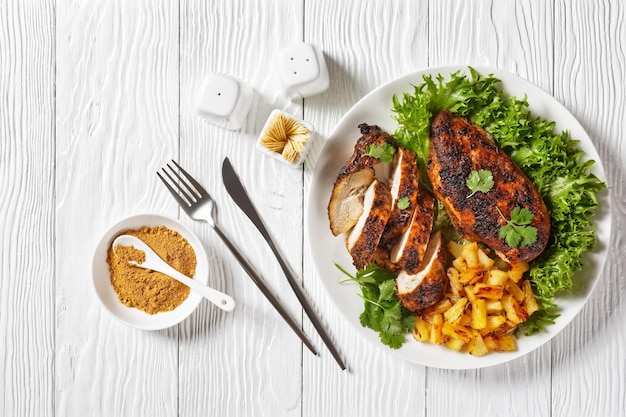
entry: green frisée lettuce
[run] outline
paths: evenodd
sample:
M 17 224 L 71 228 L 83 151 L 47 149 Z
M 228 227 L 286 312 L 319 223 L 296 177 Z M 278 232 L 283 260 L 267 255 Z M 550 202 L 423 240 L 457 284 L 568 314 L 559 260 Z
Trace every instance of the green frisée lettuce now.
M 415 86 L 413 94 L 404 94 L 402 100 L 393 95 L 393 111 L 397 114 L 395 118 L 399 125 L 393 135 L 397 142 L 402 146 L 413 151 L 417 154 L 420 171 L 420 179 L 423 185 L 430 189 L 430 184 L 426 175 L 426 161 L 428 156 L 430 139 L 430 126 L 432 118 L 442 110 L 447 109 L 457 115 L 470 118 L 479 111 L 495 105 L 501 101 L 502 93 L 494 86 L 500 81 L 493 77 L 483 77 L 470 67 L 472 79 L 457 73 L 452 75 L 450 81 L 444 82 L 444 76 L 440 74 L 434 79 L 426 75 L 422 84 Z
M 500 146 L 535 184 L 550 212 L 552 232 L 547 249 L 531 263 L 530 278 L 540 309 L 527 320 L 523 327 L 527 336 L 540 331 L 558 316 L 554 299 L 558 292 L 572 289 L 572 277 L 581 267 L 581 257 L 587 251 L 592 250 L 595 244 L 595 235 L 592 219 L 598 205 L 597 192 L 607 186 L 591 173 L 592 160 L 582 162 L 583 151 L 577 147 L 577 141 L 570 138 L 568 132 L 554 133 L 555 123 L 531 116 L 526 98 L 506 97 L 498 85 L 500 80 L 492 76 L 483 76 L 470 67 L 468 76 L 459 72 L 452 74 L 447 81 L 441 74 L 436 77 L 426 76 L 421 84 L 414 86 L 414 93 L 406 93 L 401 97 L 393 96 L 393 109 L 398 126 L 393 136 L 401 146 L 416 152 L 420 169 L 420 181 L 425 187 L 432 189 L 425 172 L 430 142 L 430 126 L 433 116 L 445 108 L 458 115 L 466 117 L 486 129 Z

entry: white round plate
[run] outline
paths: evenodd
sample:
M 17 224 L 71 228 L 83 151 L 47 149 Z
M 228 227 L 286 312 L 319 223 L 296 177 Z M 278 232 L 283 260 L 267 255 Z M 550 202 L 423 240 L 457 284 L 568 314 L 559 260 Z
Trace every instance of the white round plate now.
M 397 350 L 391 349 L 381 343 L 376 332 L 361 326 L 359 316 L 363 309 L 363 302 L 359 295 L 358 285 L 354 283 L 338 283 L 347 278 L 335 267 L 335 263 L 354 273 L 351 259 L 345 247 L 344 236 L 334 237 L 330 231 L 327 213 L 327 207 L 333 185 L 339 171 L 352 154 L 356 141 L 361 136 L 357 127 L 360 123 L 376 124 L 392 135 L 398 125 L 392 117 L 392 95 L 397 94 L 400 99 L 405 92 L 413 93 L 413 86 L 422 83 L 424 75 L 441 75 L 446 79 L 457 70 L 470 75 L 467 67 L 449 66 L 428 69 L 406 75 L 378 87 L 354 105 L 341 120 L 325 144 L 315 168 L 308 202 L 307 225 L 309 240 L 318 273 L 332 300 L 356 330 L 367 340 L 389 353 L 414 363 L 432 367 L 448 369 L 467 369 L 487 367 L 509 361 L 533 351 L 548 341 L 565 327 L 582 308 L 601 275 L 610 237 L 611 222 L 608 192 L 601 193 L 599 210 L 594 218 L 597 240 L 596 249 L 583 258 L 583 269 L 574 276 L 574 289 L 571 293 L 559 295 L 556 300 L 560 314 L 555 323 L 544 331 L 530 337 L 520 336 L 516 352 L 492 353 L 482 357 L 474 357 L 466 353 L 458 353 L 441 346 L 415 342 L 409 334 L 403 347 Z M 492 74 L 503 82 L 499 85 L 507 94 L 522 98 L 526 95 L 532 115 L 556 122 L 556 131 L 568 130 L 572 138 L 580 140 L 579 146 L 585 153 L 587 158 L 595 160 L 592 172 L 601 180 L 606 182 L 606 177 L 598 154 L 585 130 L 567 109 L 542 89 L 519 77 L 493 68 L 474 67 L 483 77 Z
M 177 324 L 186 318 L 194 311 L 203 298 L 199 293 L 192 291 L 184 302 L 171 311 L 157 313 L 152 315 L 136 308 L 128 307 L 121 302 L 110 281 L 110 271 L 106 260 L 108 249 L 116 236 L 127 230 L 138 229 L 144 226 L 152 227 L 163 226 L 180 233 L 190 244 L 195 251 L 197 264 L 194 279 L 204 284 L 208 282 L 208 257 L 201 241 L 193 232 L 175 219 L 155 214 L 142 214 L 127 218 L 115 224 L 104 234 L 96 248 L 93 259 L 92 270 L 93 283 L 96 294 L 108 312 L 121 322 L 132 327 L 147 330 L 158 330 L 167 328 Z

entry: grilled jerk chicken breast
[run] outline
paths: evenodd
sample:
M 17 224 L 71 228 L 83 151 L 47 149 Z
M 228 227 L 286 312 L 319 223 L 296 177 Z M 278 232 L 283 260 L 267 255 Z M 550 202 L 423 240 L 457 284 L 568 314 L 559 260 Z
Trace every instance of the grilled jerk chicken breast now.
M 390 262 L 400 265 L 400 268 L 410 274 L 415 274 L 419 269 L 426 252 L 433 226 L 434 210 L 435 199 L 426 191 L 420 188 L 416 201 L 411 221 L 409 226 L 392 250 L 390 256 Z
M 400 300 L 404 307 L 412 311 L 418 311 L 433 305 L 441 299 L 444 293 L 448 280 L 446 272 L 447 255 L 447 251 L 441 231 L 437 231 L 430 238 L 426 252 L 419 268 L 415 273 L 410 273 L 404 270 L 400 271 L 396 280 L 396 292 Z
M 331 232 L 337 236 L 350 230 L 356 223 L 363 211 L 363 196 L 366 190 L 375 178 L 375 172 L 373 168 L 365 168 L 358 171 L 338 177 L 334 185 L 328 208 Z
M 417 164 L 417 157 L 414 152 L 399 147 L 394 156 L 392 175 L 390 179 L 390 186 L 392 198 L 392 212 L 388 223 L 381 239 L 381 246 L 388 248 L 394 244 L 397 239 L 409 226 L 417 201 L 419 185 L 419 170 Z M 398 207 L 398 201 L 404 198 L 407 200 L 408 204 L 406 208 L 402 208 Z
M 386 143 L 395 147 L 393 138 L 377 126 L 364 124 L 358 125 L 362 135 L 356 144 L 353 154 L 340 171 L 334 185 L 328 207 L 330 226 L 333 235 L 337 236 L 350 230 L 356 223 L 363 210 L 363 196 L 366 190 L 375 178 L 374 166 L 380 163 L 379 159 L 365 154 L 369 145 L 379 146 Z
M 433 192 L 443 203 L 453 225 L 460 235 L 469 240 L 483 242 L 497 252 L 499 256 L 511 263 L 528 262 L 536 258 L 545 248 L 548 242 L 550 233 L 550 217 L 545 204 L 536 188 L 521 170 L 495 143 L 489 134 L 484 129 L 465 118 L 455 116 L 445 109 L 435 117 L 432 123 L 428 164 L 428 176 L 433 186 Z M 534 215 L 531 225 L 537 229 L 537 239 L 533 244 L 512 248 L 499 235 L 500 230 L 511 217 L 511 213 L 516 207 L 525 208 L 531 211 Z M 470 197 L 471 192 L 466 183 L 471 171 L 487 170 L 492 173 L 494 185 L 488 192 L 477 192 Z
M 346 239 L 346 245 L 350 254 L 352 257 L 354 266 L 358 269 L 362 269 L 370 263 L 379 243 L 381 237 L 391 212 L 391 194 L 387 185 L 375 179 L 374 180 L 364 195 L 364 202 L 363 211 L 357 222 L 348 235 Z
M 341 170 L 339 176 L 344 175 L 347 173 L 355 172 L 361 169 L 369 167 L 371 168 L 380 163 L 380 159 L 367 155 L 367 147 L 371 145 L 380 146 L 386 143 L 391 146 L 396 147 L 393 137 L 381 129 L 376 125 L 369 125 L 365 123 L 361 123 L 358 127 L 362 136 L 360 137 L 355 146 L 353 154 Z

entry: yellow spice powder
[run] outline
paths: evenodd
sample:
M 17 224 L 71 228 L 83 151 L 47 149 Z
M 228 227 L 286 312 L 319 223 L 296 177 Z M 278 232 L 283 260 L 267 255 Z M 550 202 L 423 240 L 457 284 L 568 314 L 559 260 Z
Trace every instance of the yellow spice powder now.
M 110 280 L 121 302 L 130 307 L 134 307 L 151 314 L 173 310 L 178 306 L 188 297 L 190 289 L 167 275 L 128 264 L 129 259 L 140 263 L 145 260 L 145 253 L 132 247 L 117 246 L 108 248 L 107 262 L 111 273 Z M 135 230 L 128 230 L 122 233 L 135 236 L 143 241 L 171 266 L 188 277 L 193 278 L 197 263 L 194 250 L 187 240 L 177 232 L 162 226 L 155 227 L 145 227 Z

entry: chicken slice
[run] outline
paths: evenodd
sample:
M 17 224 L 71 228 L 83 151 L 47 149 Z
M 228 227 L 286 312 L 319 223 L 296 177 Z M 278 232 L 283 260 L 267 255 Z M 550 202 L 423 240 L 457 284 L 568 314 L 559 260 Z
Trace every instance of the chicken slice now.
M 332 195 L 328 207 L 328 212 L 331 231 L 335 237 L 350 230 L 357 222 L 363 211 L 363 196 L 375 177 L 375 172 L 373 168 L 364 168 L 364 169 L 339 177 L 336 181 L 332 191 Z
M 391 262 L 397 264 L 405 271 L 409 274 L 417 274 L 427 249 L 433 225 L 434 211 L 434 207 L 435 199 L 426 191 L 420 188 L 410 225 L 404 233 L 397 244 L 393 248 L 390 255 Z
M 417 157 L 414 152 L 399 147 L 394 156 L 392 175 L 390 179 L 390 186 L 392 198 L 392 212 L 388 223 L 381 239 L 381 246 L 388 249 L 395 244 L 397 238 L 405 232 L 409 226 L 417 202 L 419 185 L 419 169 L 417 165 Z M 406 199 L 408 204 L 405 208 L 398 208 L 398 201 L 402 199 Z
M 356 143 L 352 156 L 341 169 L 335 182 L 331 195 L 328 207 L 328 213 L 332 234 L 337 236 L 350 230 L 356 223 L 363 210 L 363 194 L 375 177 L 374 167 L 382 161 L 366 154 L 369 145 L 379 146 L 385 143 L 395 147 L 393 138 L 377 126 L 364 124 L 358 125 L 362 135 Z
M 390 250 L 384 247 L 380 245 L 377 247 L 371 260 L 371 262 L 382 268 L 384 268 L 393 272 L 399 272 L 401 268 L 397 263 L 391 262 L 390 257 Z
M 448 279 L 446 272 L 447 252 L 441 231 L 437 231 L 430 238 L 424 258 L 417 272 L 413 274 L 403 270 L 399 272 L 396 281 L 396 292 L 403 306 L 412 311 L 417 311 L 428 307 L 439 301 L 443 296 Z
M 351 157 L 342 168 L 338 175 L 340 177 L 347 174 L 358 171 L 364 168 L 371 168 L 381 163 L 379 158 L 367 155 L 369 146 L 380 146 L 387 144 L 396 148 L 395 141 L 392 136 L 381 129 L 376 125 L 370 125 L 363 123 L 358 126 L 360 130 L 361 136 L 355 145 L 354 151 Z
M 362 269 L 371 262 L 391 212 L 391 195 L 388 186 L 381 182 L 375 179 L 367 190 L 364 197 L 364 206 L 363 211 L 356 224 L 346 238 L 346 245 L 350 254 L 352 257 L 354 266 L 358 269 Z
M 510 263 L 529 262 L 534 259 L 546 248 L 550 235 L 550 218 L 547 208 L 535 186 L 503 150 L 498 147 L 487 131 L 465 118 L 456 116 L 446 110 L 436 115 L 431 125 L 431 133 L 428 163 L 428 175 L 433 187 L 434 194 L 443 203 L 453 225 L 460 235 L 469 240 L 483 242 Z M 531 226 L 537 230 L 537 236 L 535 242 L 525 246 L 511 247 L 499 236 L 500 230 L 511 217 L 511 213 L 516 207 L 528 209 L 533 215 Z M 471 172 L 481 170 L 489 171 L 493 178 L 493 186 L 486 192 L 473 193 L 466 184 Z

